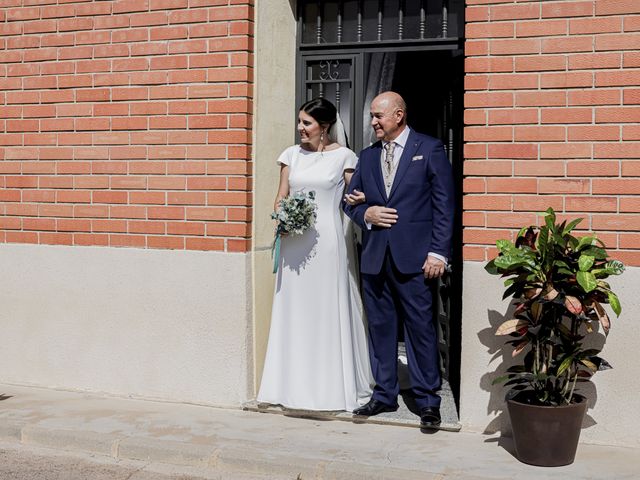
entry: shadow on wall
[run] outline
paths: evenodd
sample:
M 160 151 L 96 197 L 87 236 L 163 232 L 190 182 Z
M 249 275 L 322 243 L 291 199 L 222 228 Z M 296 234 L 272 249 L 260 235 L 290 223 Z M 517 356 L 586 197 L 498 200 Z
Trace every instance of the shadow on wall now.
M 514 306 L 510 305 L 508 310 L 503 314 L 494 310 L 488 310 L 487 315 L 490 326 L 478 332 L 478 340 L 487 348 L 487 352 L 491 355 L 489 366 L 496 366 L 495 370 L 485 373 L 480 380 L 480 387 L 491 394 L 487 408 L 487 414 L 495 417 L 485 428 L 483 434 L 493 434 L 499 432 L 503 435 L 511 436 L 511 431 L 508 413 L 506 409 L 506 398 L 510 388 L 501 384 L 492 385 L 494 379 L 504 374 L 509 367 L 520 362 L 520 356 L 512 358 L 511 353 L 514 349 L 505 346 L 506 337 L 495 335 L 497 328 L 507 320 L 513 318 Z M 589 408 L 593 408 L 598 400 L 595 385 L 590 381 L 579 382 L 577 390 L 588 399 Z M 601 333 L 593 332 L 597 335 L 589 335 L 589 344 L 601 348 L 605 342 L 605 336 Z M 597 422 L 587 413 L 583 422 L 582 429 L 594 426 Z M 526 355 L 525 351 L 519 355 Z
M 0 394 L 0 401 L 6 400 L 10 398 L 12 398 L 12 396 L 10 395 Z

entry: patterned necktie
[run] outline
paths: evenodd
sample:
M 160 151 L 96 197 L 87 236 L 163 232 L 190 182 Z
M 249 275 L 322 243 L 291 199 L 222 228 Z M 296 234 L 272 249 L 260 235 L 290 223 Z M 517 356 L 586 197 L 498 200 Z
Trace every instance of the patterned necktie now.
M 396 146 L 395 142 L 390 142 L 385 145 L 386 152 L 384 162 L 387 176 L 391 176 L 393 169 L 394 151 Z

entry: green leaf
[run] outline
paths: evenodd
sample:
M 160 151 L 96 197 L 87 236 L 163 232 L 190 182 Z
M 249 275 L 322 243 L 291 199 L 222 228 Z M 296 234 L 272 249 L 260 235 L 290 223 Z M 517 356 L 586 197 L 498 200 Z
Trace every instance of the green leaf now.
M 501 253 L 506 254 L 512 252 L 516 248 L 515 246 L 511 241 L 503 239 L 501 239 L 496 241 L 496 246 Z
M 605 266 L 605 271 L 611 275 L 619 275 L 623 273 L 625 269 L 625 267 L 623 263 L 617 260 L 613 260 L 608 262 L 607 262 Z
M 593 266 L 595 259 L 593 256 L 585 255 L 581 255 L 578 262 L 579 267 L 580 271 L 584 272 L 588 272 L 591 267 Z
M 597 281 L 595 277 L 591 272 L 579 271 L 576 276 L 578 282 L 585 292 L 589 292 L 593 290 L 597 287 Z
M 577 218 L 569 223 L 563 230 L 562 234 L 563 236 L 571 232 L 579 223 L 583 221 L 583 218 Z
M 611 307 L 618 317 L 620 315 L 621 311 L 621 305 L 617 296 L 617 295 L 610 291 L 608 292 L 607 292 L 609 304 L 611 305 Z
M 586 236 L 580 238 L 578 245 L 576 249 L 577 250 L 579 251 L 585 247 L 593 245 L 595 242 L 595 237 L 593 236 Z
M 558 369 L 557 374 L 559 376 L 563 374 L 571 365 L 573 361 L 573 356 L 569 356 L 564 359 Z

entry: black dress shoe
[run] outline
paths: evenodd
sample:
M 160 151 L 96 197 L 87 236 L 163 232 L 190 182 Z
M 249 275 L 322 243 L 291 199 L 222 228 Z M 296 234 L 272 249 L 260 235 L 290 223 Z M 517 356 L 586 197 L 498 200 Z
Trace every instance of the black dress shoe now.
M 420 410 L 420 415 L 421 421 L 420 426 L 423 428 L 435 428 L 440 426 L 441 422 L 441 418 L 440 411 L 439 407 L 425 407 Z
M 372 398 L 368 403 L 354 410 L 353 412 L 355 415 L 366 416 L 374 416 L 384 412 L 395 412 L 398 408 L 397 404 L 393 406 L 386 404 Z

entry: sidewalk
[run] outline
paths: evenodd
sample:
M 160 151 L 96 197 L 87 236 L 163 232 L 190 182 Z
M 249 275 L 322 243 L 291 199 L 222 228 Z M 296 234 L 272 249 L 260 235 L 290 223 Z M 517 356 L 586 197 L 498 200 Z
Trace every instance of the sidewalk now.
M 0 440 L 4 441 L 107 456 L 113 458 L 206 468 L 226 479 L 250 475 L 279 479 L 405 479 L 409 480 L 480 479 L 634 479 L 640 477 L 640 450 L 580 444 L 575 464 L 566 467 L 540 468 L 521 464 L 511 454 L 512 447 L 509 440 L 475 434 L 446 432 L 422 433 L 416 428 L 316 419 L 295 418 L 282 415 L 188 405 L 135 400 L 34 388 L 0 385 Z

